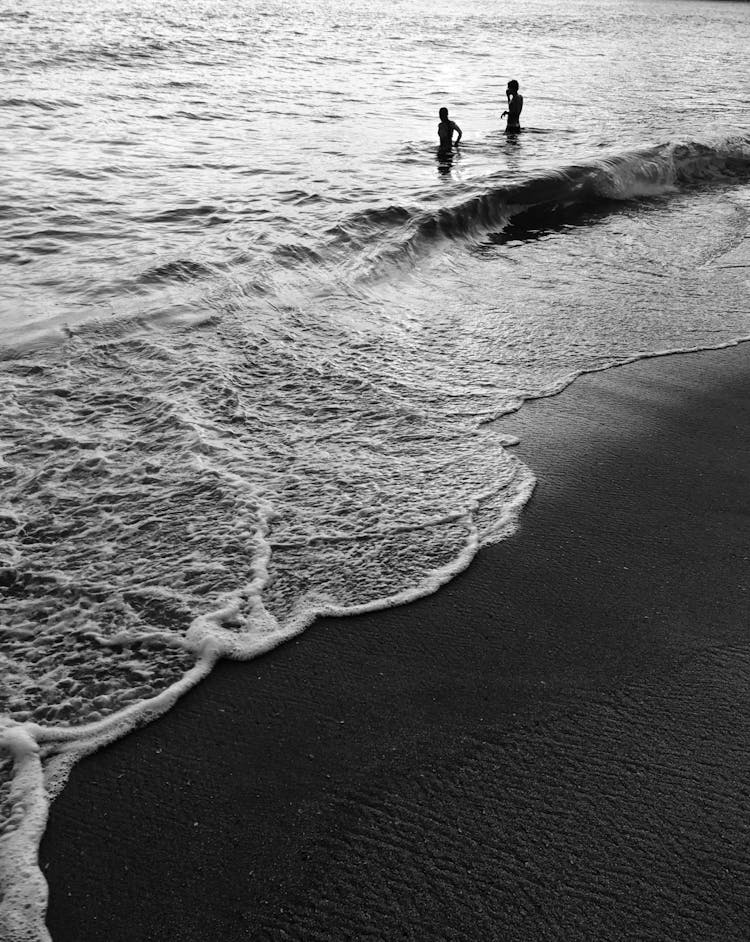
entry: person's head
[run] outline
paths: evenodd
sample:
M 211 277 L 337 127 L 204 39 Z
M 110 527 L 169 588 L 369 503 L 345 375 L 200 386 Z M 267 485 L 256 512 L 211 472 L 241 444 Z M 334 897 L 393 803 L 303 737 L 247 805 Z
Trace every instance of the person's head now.
M 519 85 L 518 81 L 514 80 L 509 80 L 507 87 L 507 94 L 516 94 L 519 89 Z
M 439 117 L 441 121 L 447 120 L 448 118 L 448 109 L 445 107 L 441 107 L 439 110 Z

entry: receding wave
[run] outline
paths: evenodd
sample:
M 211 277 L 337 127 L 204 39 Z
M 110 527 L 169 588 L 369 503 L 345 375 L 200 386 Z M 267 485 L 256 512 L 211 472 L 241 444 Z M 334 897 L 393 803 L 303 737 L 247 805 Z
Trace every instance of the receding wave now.
M 308 245 L 292 225 L 273 251 L 278 267 L 259 272 L 245 242 L 236 247 L 235 269 L 247 259 L 247 277 L 212 291 L 223 266 L 196 250 L 148 262 L 135 281 L 124 271 L 125 294 L 139 287 L 137 317 L 103 317 L 72 327 L 58 321 L 59 342 L 0 354 L 0 482 L 0 638 L 5 684 L 0 699 L 0 832 L 6 847 L 0 870 L 0 929 L 43 925 L 45 893 L 35 856 L 49 801 L 75 758 L 160 713 L 209 671 L 218 656 L 250 658 L 293 636 L 321 614 L 349 614 L 394 605 L 433 591 L 470 563 L 480 546 L 510 534 L 535 482 L 532 472 L 504 447 L 511 443 L 494 420 L 528 398 L 557 392 L 576 375 L 656 352 L 726 344 L 749 335 L 745 281 L 748 214 L 743 204 L 705 199 L 707 185 L 748 179 L 750 145 L 741 137 L 718 144 L 669 144 L 509 180 L 496 175 L 453 189 L 450 202 L 432 192 L 415 209 L 394 203 L 357 211 Z M 525 246 L 511 279 L 505 254 L 464 253 L 460 280 L 420 278 L 366 286 L 337 283 L 332 290 L 285 291 L 288 269 L 298 263 L 310 271 L 351 258 L 367 275 L 390 257 L 406 261 L 443 240 L 481 240 L 525 223 L 548 227 L 567 213 L 611 213 L 611 206 L 656 197 L 667 204 L 652 230 L 635 211 L 630 236 L 579 229 L 576 277 L 566 278 L 573 258 L 563 245 Z M 205 234 L 226 207 L 204 196 L 137 217 L 142 228 Z M 194 281 L 199 321 L 160 323 L 166 295 Z M 692 188 L 702 193 L 709 212 L 695 213 L 670 196 Z M 151 287 L 160 300 L 159 317 L 141 310 Z M 666 279 L 654 302 L 653 279 Z M 578 268 L 590 274 L 584 293 Z

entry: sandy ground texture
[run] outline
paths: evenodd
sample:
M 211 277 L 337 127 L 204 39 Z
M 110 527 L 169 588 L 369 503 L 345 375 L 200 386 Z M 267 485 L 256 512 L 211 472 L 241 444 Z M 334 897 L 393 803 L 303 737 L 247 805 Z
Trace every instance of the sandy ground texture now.
M 583 377 L 558 397 L 529 403 L 502 425 L 523 440 L 517 451 L 540 480 L 515 537 L 482 551 L 465 573 L 429 599 L 377 614 L 318 622 L 303 637 L 250 664 L 224 663 L 165 717 L 80 763 L 52 810 L 40 857 L 51 888 L 48 921 L 55 942 L 238 942 L 242 940 L 504 940 L 747 942 L 750 933 L 750 638 L 748 590 L 750 566 L 750 344 L 728 350 L 658 358 Z

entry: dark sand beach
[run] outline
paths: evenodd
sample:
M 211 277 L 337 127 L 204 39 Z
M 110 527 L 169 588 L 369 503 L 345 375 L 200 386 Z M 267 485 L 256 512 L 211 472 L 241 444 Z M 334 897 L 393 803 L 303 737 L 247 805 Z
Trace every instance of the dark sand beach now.
M 514 537 L 483 550 L 467 571 L 430 598 L 382 613 L 319 622 L 297 640 L 252 663 L 223 663 L 165 717 L 79 763 L 52 809 L 40 859 L 50 885 L 48 923 L 55 942 L 187 942 L 267 940 L 692 940 L 747 940 L 750 926 L 750 649 L 748 579 L 750 568 L 750 344 L 719 351 L 656 358 L 581 378 L 559 396 L 530 403 L 501 425 L 522 440 L 516 452 L 536 472 L 539 484 Z

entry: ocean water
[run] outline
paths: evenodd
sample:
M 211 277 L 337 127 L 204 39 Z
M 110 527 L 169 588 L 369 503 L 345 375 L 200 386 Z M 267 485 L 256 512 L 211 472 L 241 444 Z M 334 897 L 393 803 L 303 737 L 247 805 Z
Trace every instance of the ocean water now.
M 747 91 L 750 8 L 744 3 L 691 0 L 536 0 L 512 5 L 484 0 L 330 0 L 322 3 L 166 0 L 0 0 L 0 403 L 0 708 L 0 939 L 43 941 L 46 886 L 35 857 L 50 802 L 76 758 L 162 713 L 220 657 L 251 658 L 303 630 L 317 615 L 379 609 L 431 592 L 469 564 L 480 546 L 510 534 L 533 489 L 534 472 L 515 458 L 501 418 L 528 399 L 557 392 L 581 373 L 660 353 L 727 345 L 750 337 L 750 108 Z M 449 158 L 437 154 L 437 110 L 444 104 L 464 131 L 463 143 Z M 525 97 L 521 135 L 503 134 L 504 89 L 515 77 Z

